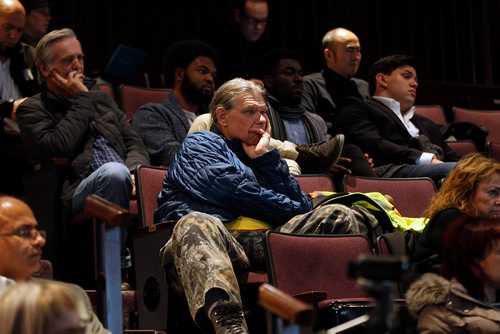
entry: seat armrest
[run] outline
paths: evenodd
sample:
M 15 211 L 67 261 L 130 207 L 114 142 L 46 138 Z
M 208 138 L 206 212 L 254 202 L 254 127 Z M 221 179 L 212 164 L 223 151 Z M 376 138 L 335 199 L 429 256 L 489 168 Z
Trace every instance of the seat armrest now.
M 327 293 L 322 291 L 307 291 L 309 292 L 305 292 L 293 295 L 293 297 L 294 297 L 304 302 L 311 303 L 317 303 L 327 299 Z
M 265 283 L 259 286 L 258 303 L 267 310 L 292 323 L 308 326 L 312 326 L 315 319 L 315 314 L 313 308 L 309 305 L 285 293 L 269 284 Z
M 106 226 L 113 227 L 117 226 L 120 227 L 126 227 L 130 225 L 132 220 L 131 214 L 128 210 L 109 201 L 104 199 L 98 195 L 92 194 L 87 197 L 85 203 L 84 214 L 94 217 L 100 220 L 106 224 Z

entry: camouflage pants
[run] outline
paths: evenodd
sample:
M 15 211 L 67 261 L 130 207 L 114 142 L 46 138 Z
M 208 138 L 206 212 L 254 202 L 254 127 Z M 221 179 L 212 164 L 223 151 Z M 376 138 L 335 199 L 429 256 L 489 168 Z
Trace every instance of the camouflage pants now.
M 177 290 L 185 293 L 193 320 L 198 310 L 204 306 L 206 292 L 214 288 L 219 288 L 227 292 L 231 299 L 241 304 L 237 274 L 251 269 L 262 268 L 264 263 L 264 232 L 258 232 L 228 231 L 220 220 L 213 216 L 198 212 L 192 212 L 181 219 L 176 223 L 171 237 L 161 252 L 169 283 Z M 284 232 L 303 234 L 342 234 L 359 233 L 354 211 L 340 204 L 331 204 L 295 217 L 276 230 Z

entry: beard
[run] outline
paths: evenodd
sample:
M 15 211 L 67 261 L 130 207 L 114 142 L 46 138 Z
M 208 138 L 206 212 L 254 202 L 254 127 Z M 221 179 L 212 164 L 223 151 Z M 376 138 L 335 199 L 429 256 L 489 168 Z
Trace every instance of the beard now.
M 186 98 L 193 103 L 200 105 L 204 105 L 209 104 L 213 96 L 213 92 L 209 94 L 203 92 L 203 89 L 197 87 L 187 74 L 183 79 L 181 85 L 181 89 Z

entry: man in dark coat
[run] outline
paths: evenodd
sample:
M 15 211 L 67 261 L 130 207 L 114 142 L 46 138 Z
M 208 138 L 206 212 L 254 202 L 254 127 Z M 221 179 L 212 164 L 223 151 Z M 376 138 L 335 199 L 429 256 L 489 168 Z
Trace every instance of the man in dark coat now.
M 426 176 L 438 180 L 446 176 L 454 166 L 459 157 L 444 141 L 437 125 L 428 119 L 414 113 L 414 105 L 418 84 L 417 75 L 418 61 L 413 57 L 402 55 L 395 55 L 382 58 L 373 65 L 370 74 L 370 84 L 375 90 L 373 97 L 366 101 L 354 97 L 345 99 L 345 105 L 338 113 L 333 122 L 333 131 L 345 134 L 347 143 L 355 144 L 372 157 L 376 166 L 385 166 L 379 171 L 383 176 L 404 177 L 417 177 Z

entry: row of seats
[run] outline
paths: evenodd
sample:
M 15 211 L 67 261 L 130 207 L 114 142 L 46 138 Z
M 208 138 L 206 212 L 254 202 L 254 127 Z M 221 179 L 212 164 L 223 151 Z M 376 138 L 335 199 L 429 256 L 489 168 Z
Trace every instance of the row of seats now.
M 488 130 L 487 141 L 490 142 L 500 143 L 500 110 L 491 110 L 469 109 L 458 107 L 453 107 L 452 111 L 454 122 L 469 122 L 484 128 Z M 428 118 L 443 127 L 451 123 L 447 121 L 445 113 L 443 109 L 440 105 L 422 105 L 420 106 L 416 106 L 416 113 Z M 472 146 L 474 142 L 468 141 L 459 141 L 457 142 L 447 142 L 451 147 L 460 154 L 472 153 L 485 150 L 485 148 L 479 148 Z
M 159 103 L 163 101 L 171 91 L 171 89 L 141 87 L 124 84 L 120 85 L 117 97 L 111 85 L 106 84 L 98 84 L 99 88 L 111 96 L 118 104 L 127 116 L 130 121 L 139 107 L 147 103 Z M 487 128 L 489 132 L 487 139 L 490 142 L 496 142 L 500 143 L 500 111 L 485 111 L 468 109 L 453 107 L 454 119 L 457 122 L 470 122 Z M 416 113 L 426 117 L 430 119 L 439 125 L 444 126 L 448 124 L 444 110 L 440 105 L 416 105 Z M 459 140 L 448 143 L 452 149 L 461 155 L 483 151 L 485 148 L 477 148 L 472 140 Z
M 268 258 L 271 264 L 268 272 L 250 272 L 239 277 L 240 283 L 245 286 L 270 282 L 287 293 L 295 295 L 306 290 L 323 291 L 319 293 L 306 293 L 309 299 L 325 299 L 320 305 L 331 305 L 334 299 L 337 310 L 342 298 L 367 298 L 366 294 L 357 287 L 355 280 L 347 276 L 347 263 L 353 261 L 361 254 L 374 254 L 367 237 L 361 236 L 294 236 L 268 231 L 267 240 Z M 162 181 L 169 169 L 160 167 L 138 166 L 136 176 L 139 211 L 143 227 L 137 230 L 134 236 L 134 243 L 139 321 L 139 325 L 151 328 L 167 328 L 168 332 L 179 332 L 177 327 L 180 316 L 176 308 L 168 307 L 171 303 L 163 272 L 159 265 L 158 251 L 168 238 L 175 221 L 154 225 L 153 214 L 157 206 L 157 197 L 162 188 Z M 425 210 L 436 190 L 433 181 L 427 178 L 397 179 L 373 179 L 346 175 L 345 182 L 348 191 L 365 192 L 377 191 L 390 194 L 402 213 L 407 216 L 419 216 Z M 316 190 L 335 191 L 331 178 L 325 175 L 301 175 L 297 179 L 304 192 L 312 192 Z M 296 269 L 278 269 L 277 265 L 285 260 Z M 157 282 L 154 290 L 148 287 L 152 281 Z M 306 270 L 296 263 L 308 263 Z M 383 253 L 388 247 L 379 247 L 378 252 Z M 158 259 L 158 261 L 143 261 L 144 258 Z M 283 249 L 274 247 L 274 240 L 280 245 Z M 278 261 L 277 254 L 282 254 L 284 258 Z M 295 242 L 311 244 L 298 246 Z M 300 271 L 304 274 L 300 276 L 293 271 Z M 323 283 L 318 283 L 319 278 L 323 278 Z M 153 298 L 151 291 L 158 293 Z M 296 288 L 287 288 L 288 284 L 292 285 Z M 311 275 L 317 276 L 317 280 L 312 279 Z M 153 306 L 149 300 L 156 300 Z M 363 300 L 362 305 L 366 305 L 367 300 Z M 335 324 L 329 322 L 327 326 Z M 333 322 L 342 320 L 339 318 Z

